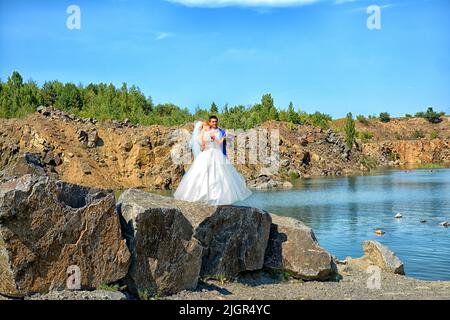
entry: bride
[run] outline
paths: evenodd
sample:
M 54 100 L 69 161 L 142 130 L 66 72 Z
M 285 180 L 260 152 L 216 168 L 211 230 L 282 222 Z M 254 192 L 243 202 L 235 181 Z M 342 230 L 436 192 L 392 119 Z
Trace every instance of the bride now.
M 224 131 L 218 128 L 218 118 L 215 116 L 211 116 L 208 123 L 197 122 L 192 135 L 191 146 L 194 156 L 194 160 L 190 168 L 183 178 L 174 194 L 175 199 L 184 200 L 192 202 L 203 202 L 212 205 L 228 205 L 243 200 L 251 195 L 251 191 L 247 188 L 244 178 L 240 175 L 226 156 L 225 146 L 224 145 L 226 136 Z

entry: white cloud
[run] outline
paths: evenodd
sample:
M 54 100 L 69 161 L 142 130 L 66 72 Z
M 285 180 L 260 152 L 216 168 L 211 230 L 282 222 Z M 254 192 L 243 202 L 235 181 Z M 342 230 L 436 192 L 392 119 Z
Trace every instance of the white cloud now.
M 162 40 L 167 38 L 175 36 L 174 35 L 174 34 L 167 32 L 160 32 L 160 34 L 159 32 L 155 38 L 155 40 Z
M 166 0 L 166 1 L 183 4 L 184 5 L 194 7 L 221 7 L 232 6 L 255 7 L 281 7 L 296 6 L 310 4 L 318 2 L 324 0 Z

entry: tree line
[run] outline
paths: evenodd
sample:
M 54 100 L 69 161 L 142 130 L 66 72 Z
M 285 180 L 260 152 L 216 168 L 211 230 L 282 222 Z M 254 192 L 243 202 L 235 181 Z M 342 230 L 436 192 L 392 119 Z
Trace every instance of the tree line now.
M 332 120 L 331 116 L 318 112 L 311 114 L 295 110 L 292 101 L 285 110 L 277 109 L 271 94 L 264 94 L 260 102 L 249 106 L 239 105 L 230 107 L 226 105 L 220 110 L 214 102 L 207 108 L 198 107 L 191 113 L 188 108 L 183 108 L 171 103 L 154 104 L 150 96 L 146 97 L 137 86 L 129 86 L 124 82 L 120 88 L 113 85 L 103 83 L 86 85 L 51 81 L 45 82 L 40 88 L 33 79 L 25 82 L 20 74 L 16 71 L 4 82 L 0 80 L 0 118 L 21 118 L 35 111 L 39 105 L 52 106 L 57 109 L 85 118 L 95 118 L 100 121 L 111 119 L 121 120 L 128 119 L 132 122 L 145 125 L 158 124 L 170 126 L 175 125 L 180 125 L 200 119 L 206 120 L 211 113 L 220 117 L 222 126 L 232 129 L 245 129 L 252 128 L 268 120 L 278 120 L 285 121 L 295 124 L 305 123 L 328 128 L 328 123 Z
M 330 115 L 319 112 L 310 114 L 295 108 L 291 101 L 286 109 L 277 108 L 270 93 L 263 95 L 260 102 L 246 106 L 242 105 L 232 106 L 225 105 L 220 112 L 218 107 L 214 102 L 207 108 L 196 107 L 193 113 L 187 108 L 183 108 L 171 103 L 154 104 L 150 96 L 146 97 L 136 85 L 129 86 L 124 82 L 120 88 L 106 83 L 84 85 L 57 81 L 47 81 L 40 87 L 32 80 L 25 82 L 19 72 L 14 71 L 6 82 L 0 81 L 0 118 L 21 118 L 35 111 L 37 107 L 41 105 L 53 107 L 84 118 L 95 118 L 100 121 L 112 119 L 121 120 L 129 119 L 133 123 L 145 125 L 159 124 L 168 126 L 185 124 L 200 119 L 206 120 L 210 114 L 214 114 L 220 117 L 222 126 L 231 129 L 247 129 L 252 128 L 266 121 L 273 120 L 285 121 L 291 125 L 298 124 L 308 124 L 326 129 L 332 120 Z M 432 110 L 416 115 L 432 118 L 434 123 L 438 121 Z M 380 115 L 380 120 L 385 121 L 386 114 Z M 365 117 L 358 116 L 359 121 Z

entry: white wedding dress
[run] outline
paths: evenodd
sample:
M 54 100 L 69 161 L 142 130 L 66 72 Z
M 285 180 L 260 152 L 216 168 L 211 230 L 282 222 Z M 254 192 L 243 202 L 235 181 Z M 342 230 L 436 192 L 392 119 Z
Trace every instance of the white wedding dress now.
M 211 132 L 215 135 L 217 140 L 222 139 L 219 129 L 212 129 L 203 133 L 206 145 L 205 150 L 197 154 L 190 168 L 183 177 L 181 182 L 174 194 L 174 198 L 192 202 L 200 202 L 207 203 L 211 205 L 229 205 L 242 200 L 250 196 L 252 192 L 247 187 L 244 179 L 238 172 L 222 151 L 222 145 L 211 139 Z M 199 140 L 193 138 L 194 145 L 191 146 L 194 152 L 195 143 L 200 144 Z M 193 136 L 195 138 L 195 128 Z

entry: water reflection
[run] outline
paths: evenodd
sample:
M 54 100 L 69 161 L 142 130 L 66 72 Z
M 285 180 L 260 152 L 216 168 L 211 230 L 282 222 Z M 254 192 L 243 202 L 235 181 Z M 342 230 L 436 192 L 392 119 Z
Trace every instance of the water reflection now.
M 390 171 L 368 176 L 316 179 L 303 180 L 298 182 L 293 190 L 274 192 L 255 192 L 249 199 L 238 204 L 258 207 L 280 215 L 289 216 L 299 219 L 313 228 L 320 244 L 342 259 L 349 255 L 354 257 L 362 255 L 362 240 L 375 239 L 387 245 L 404 261 L 406 273 L 417 278 L 430 279 L 450 280 L 450 228 L 439 227 L 439 223 L 445 220 L 450 220 L 450 169 L 440 170 Z M 382 238 L 374 234 L 374 228 L 381 228 L 387 232 Z M 397 212 L 402 212 L 403 219 L 393 219 Z M 427 219 L 427 223 L 419 222 Z

